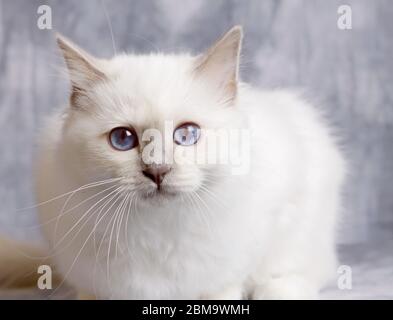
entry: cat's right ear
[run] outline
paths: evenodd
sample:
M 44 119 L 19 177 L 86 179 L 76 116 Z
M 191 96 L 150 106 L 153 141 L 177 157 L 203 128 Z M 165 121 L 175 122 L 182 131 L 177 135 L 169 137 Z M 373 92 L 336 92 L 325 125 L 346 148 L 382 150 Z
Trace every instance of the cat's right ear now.
M 106 78 L 105 74 L 100 69 L 100 60 L 94 57 L 60 34 L 56 34 L 57 43 L 63 55 L 68 71 L 72 87 L 71 98 L 72 102 L 77 100 L 78 95 L 82 94 L 94 84 L 100 81 L 104 81 Z
M 227 101 L 233 101 L 236 97 L 239 79 L 239 64 L 241 47 L 243 35 L 242 26 L 234 26 L 212 46 L 203 54 L 197 57 L 197 65 L 194 71 L 197 75 L 202 76 L 214 88 L 218 91 L 223 93 Z

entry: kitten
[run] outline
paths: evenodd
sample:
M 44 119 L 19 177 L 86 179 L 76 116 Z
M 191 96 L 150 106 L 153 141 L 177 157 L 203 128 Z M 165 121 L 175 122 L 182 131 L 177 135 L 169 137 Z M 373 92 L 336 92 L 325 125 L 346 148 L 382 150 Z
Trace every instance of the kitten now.
M 242 38 L 242 28 L 236 25 L 202 55 L 179 54 L 119 55 L 109 60 L 96 59 L 60 35 L 57 40 L 65 59 L 71 82 L 70 106 L 50 118 L 40 136 L 36 175 L 37 200 L 42 203 L 54 198 L 38 208 L 44 233 L 51 246 L 57 265 L 65 280 L 81 291 L 100 298 L 139 299 L 280 299 L 316 298 L 320 289 L 333 274 L 336 263 L 335 240 L 336 219 L 340 209 L 340 190 L 344 175 L 344 162 L 339 150 L 323 119 L 313 107 L 292 93 L 281 91 L 262 91 L 254 89 L 239 81 L 239 60 Z M 248 140 L 241 143 L 249 145 L 249 165 L 241 172 L 234 172 L 232 163 L 196 160 L 195 153 L 202 159 L 208 159 L 214 151 L 207 148 L 209 131 L 249 132 Z M 235 148 L 240 139 L 229 139 L 228 149 Z M 158 132 L 166 142 L 159 144 L 161 137 L 148 138 Z M 169 160 L 174 154 L 180 154 L 179 161 Z M 167 123 L 173 123 L 173 130 L 168 130 Z

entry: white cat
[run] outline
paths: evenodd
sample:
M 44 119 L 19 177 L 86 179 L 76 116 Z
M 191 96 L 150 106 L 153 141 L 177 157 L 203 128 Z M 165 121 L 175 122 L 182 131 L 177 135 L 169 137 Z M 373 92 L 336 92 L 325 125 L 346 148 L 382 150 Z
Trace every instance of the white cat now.
M 340 210 L 340 190 L 344 175 L 344 161 L 332 136 L 322 118 L 315 109 L 300 98 L 288 92 L 255 90 L 239 82 L 238 75 L 242 30 L 239 26 L 233 28 L 205 53 L 198 56 L 179 54 L 120 55 L 108 60 L 94 58 L 59 35 L 58 43 L 64 55 L 72 86 L 70 104 L 60 113 L 50 118 L 39 139 L 40 145 L 37 162 L 36 181 L 38 200 L 46 203 L 39 207 L 45 235 L 50 243 L 56 264 L 66 281 L 80 290 L 100 298 L 141 299 L 239 299 L 249 297 L 255 299 L 317 298 L 320 289 L 334 272 L 336 262 L 335 235 L 337 216 Z M 207 156 L 205 129 L 220 130 L 250 130 L 250 168 L 242 174 L 233 174 L 232 165 L 199 163 L 193 157 L 196 150 L 201 156 Z M 174 139 L 173 150 L 165 149 L 165 161 L 148 164 L 141 159 L 146 147 L 151 146 L 142 133 L 153 128 L 162 133 L 166 141 Z M 186 162 L 167 161 L 167 156 L 180 151 Z M 173 121 L 174 131 L 169 134 L 164 129 L 166 121 Z

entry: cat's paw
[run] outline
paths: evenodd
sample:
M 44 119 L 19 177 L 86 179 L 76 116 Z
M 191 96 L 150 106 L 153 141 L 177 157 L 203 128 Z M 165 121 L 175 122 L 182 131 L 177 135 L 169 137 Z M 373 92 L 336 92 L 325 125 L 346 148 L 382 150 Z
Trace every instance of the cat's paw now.
M 318 293 L 319 291 L 316 286 L 311 283 L 306 279 L 302 277 L 298 276 L 283 276 L 285 277 L 272 278 L 268 280 L 265 284 L 256 286 L 252 295 L 251 294 L 251 298 L 257 300 L 311 300 L 318 299 Z

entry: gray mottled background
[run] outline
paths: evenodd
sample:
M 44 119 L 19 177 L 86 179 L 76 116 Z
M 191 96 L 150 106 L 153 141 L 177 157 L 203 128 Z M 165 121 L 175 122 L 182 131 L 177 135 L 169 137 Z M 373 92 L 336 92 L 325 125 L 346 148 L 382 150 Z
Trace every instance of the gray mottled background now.
M 63 33 L 97 56 L 108 57 L 114 54 L 107 18 L 112 22 L 115 43 L 118 51 L 148 52 L 154 49 L 167 52 L 187 50 L 197 51 L 203 49 L 234 24 L 243 24 L 245 31 L 242 78 L 258 86 L 303 88 L 310 98 L 317 106 L 326 110 L 333 124 L 339 129 L 351 164 L 351 174 L 345 190 L 345 214 L 340 232 L 341 242 L 347 244 L 368 244 L 378 240 L 391 249 L 385 239 L 393 239 L 393 100 L 393 6 L 391 1 L 385 0 L 328 1 L 324 0 L 264 0 L 244 1 L 173 0 L 151 1 L 133 0 L 101 1 L 97 0 L 73 1 L 56 1 L 0 0 L 0 229 L 24 238 L 37 237 L 38 231 L 30 226 L 36 223 L 34 209 L 21 211 L 14 210 L 34 203 L 31 182 L 34 136 L 43 116 L 67 100 L 68 83 L 55 69 L 62 63 L 55 48 L 53 31 L 37 29 L 38 5 L 47 4 L 52 8 L 54 30 Z M 349 4 L 352 9 L 353 30 L 340 30 L 337 26 L 337 7 L 342 4 Z M 387 249 L 385 256 L 393 253 Z

